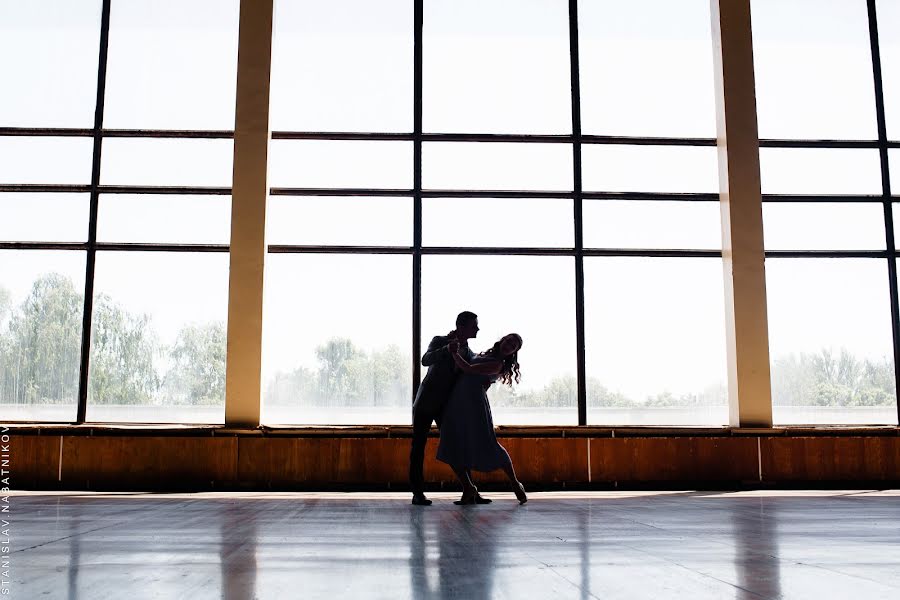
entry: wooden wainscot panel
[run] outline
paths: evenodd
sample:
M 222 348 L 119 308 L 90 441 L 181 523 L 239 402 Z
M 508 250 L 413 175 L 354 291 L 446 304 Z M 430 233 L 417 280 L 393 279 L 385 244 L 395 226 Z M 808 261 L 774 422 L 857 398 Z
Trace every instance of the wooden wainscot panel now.
M 716 437 L 646 438 L 595 438 L 591 440 L 591 460 L 592 482 L 597 483 L 618 481 L 642 483 L 680 481 L 693 482 L 734 482 L 757 481 L 759 477 L 757 442 L 755 438 Z
M 231 437 L 182 437 L 130 436 L 66 436 L 63 442 L 62 484 L 92 487 L 141 488 L 182 488 L 203 489 L 212 487 L 214 481 L 234 481 L 238 439 Z
M 334 481 L 339 449 L 339 438 L 307 438 L 259 437 L 257 438 L 239 438 L 238 480 L 242 483 L 265 483 L 277 486 L 289 486 L 313 482 L 317 483 Z
M 501 438 L 500 442 L 510 454 L 518 477 L 522 482 L 543 483 L 579 483 L 588 481 L 587 438 Z M 505 482 L 505 476 L 498 470 L 495 475 Z
M 61 436 L 54 435 L 48 436 L 10 434 L 10 460 L 12 468 L 12 476 L 10 481 L 12 489 L 44 489 L 48 487 L 55 487 L 58 483 Z
M 866 481 L 900 481 L 900 437 L 822 437 L 811 437 L 769 437 L 761 439 L 761 458 L 763 479 L 767 482 Z
M 290 488 L 321 484 L 360 484 L 377 485 L 394 484 L 405 485 L 408 480 L 409 455 L 411 440 L 407 438 L 269 438 L 241 438 L 238 469 L 240 481 L 244 483 L 254 482 Z M 434 460 L 437 440 L 430 438 L 426 449 L 425 476 L 427 481 L 450 481 L 454 479 L 452 472 L 447 466 Z

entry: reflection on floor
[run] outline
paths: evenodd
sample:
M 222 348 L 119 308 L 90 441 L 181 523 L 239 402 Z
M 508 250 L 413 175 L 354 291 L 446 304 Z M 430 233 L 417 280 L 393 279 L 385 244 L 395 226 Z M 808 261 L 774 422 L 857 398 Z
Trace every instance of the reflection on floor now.
M 9 569 L 11 598 L 156 598 L 225 599 L 276 598 L 578 598 L 627 599 L 890 598 L 900 598 L 900 491 L 691 492 L 539 493 L 521 507 L 507 494 L 485 494 L 495 500 L 487 506 L 454 506 L 455 495 L 433 494 L 433 507 L 411 507 L 408 494 L 304 493 L 207 493 L 185 494 L 17 492 L 11 500 Z

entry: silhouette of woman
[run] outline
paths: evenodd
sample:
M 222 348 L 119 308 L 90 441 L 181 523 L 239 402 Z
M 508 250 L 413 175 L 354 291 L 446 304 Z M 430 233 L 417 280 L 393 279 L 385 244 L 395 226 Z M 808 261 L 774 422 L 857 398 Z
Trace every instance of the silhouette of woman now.
M 460 355 L 457 348 L 451 348 L 454 360 L 462 372 L 455 385 L 445 408 L 441 428 L 437 459 L 450 465 L 463 487 L 463 494 L 457 504 L 475 504 L 478 499 L 477 489 L 469 476 L 469 469 L 484 472 L 503 469 L 520 504 L 524 504 L 528 500 L 523 486 L 517 479 L 512 462 L 507 451 L 496 439 L 490 406 L 486 393 L 487 388 L 498 379 L 508 385 L 520 380 L 520 372 L 517 354 L 523 343 L 521 336 L 512 333 L 505 336 L 490 349 L 474 357 L 470 362 Z

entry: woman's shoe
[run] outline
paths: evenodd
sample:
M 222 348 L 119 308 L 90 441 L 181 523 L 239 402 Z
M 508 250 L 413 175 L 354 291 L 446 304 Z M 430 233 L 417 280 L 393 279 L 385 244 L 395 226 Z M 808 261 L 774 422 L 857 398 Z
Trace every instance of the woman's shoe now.
M 479 493 L 476 492 L 474 499 L 476 504 L 488 504 L 492 503 L 492 500 L 487 498 L 482 497 Z
M 462 496 L 460 500 L 454 501 L 454 504 L 459 505 L 472 505 L 476 504 L 476 499 L 478 496 L 477 489 L 472 487 L 472 491 L 464 490 Z
M 519 501 L 520 505 L 521 505 L 527 502 L 527 496 L 525 492 L 524 487 L 521 482 L 517 482 L 513 489 L 516 497 Z

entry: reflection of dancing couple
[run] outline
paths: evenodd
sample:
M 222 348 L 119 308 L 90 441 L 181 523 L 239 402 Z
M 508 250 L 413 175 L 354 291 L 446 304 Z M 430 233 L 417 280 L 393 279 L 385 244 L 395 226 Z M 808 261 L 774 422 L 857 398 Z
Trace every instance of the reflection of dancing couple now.
M 479 504 L 492 502 L 481 497 L 471 478 L 471 470 L 484 472 L 502 469 L 507 476 L 520 503 L 527 502 L 524 486 L 517 480 L 510 456 L 497 440 L 486 390 L 496 380 L 509 385 L 520 379 L 517 353 L 522 345 L 522 338 L 514 333 L 506 335 L 484 352 L 475 355 L 468 347 L 467 340 L 476 337 L 479 329 L 476 314 L 466 311 L 458 315 L 455 329 L 446 336 L 435 336 L 422 358 L 422 365 L 430 367 L 417 392 L 413 406 L 413 432 L 409 476 L 415 505 L 431 505 L 423 492 L 423 466 L 425 445 L 432 421 L 436 422 L 440 430 L 440 441 L 436 457 L 450 466 L 463 486 L 463 495 L 457 504 Z

